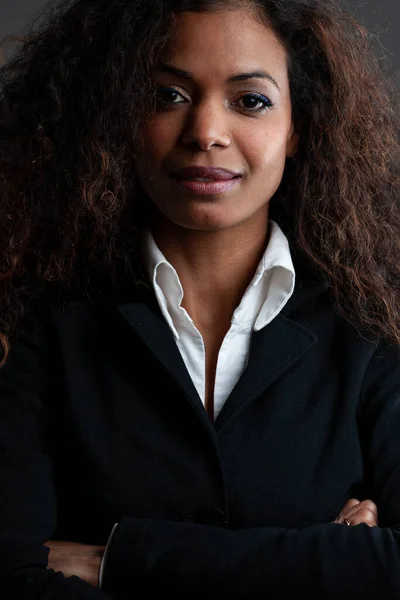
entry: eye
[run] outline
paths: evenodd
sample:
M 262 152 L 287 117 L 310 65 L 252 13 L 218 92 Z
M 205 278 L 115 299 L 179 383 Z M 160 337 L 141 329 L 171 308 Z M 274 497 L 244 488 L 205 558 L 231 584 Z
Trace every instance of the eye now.
M 244 105 L 240 106 L 245 110 L 251 112 L 265 112 L 275 105 L 266 97 L 261 94 L 255 93 L 246 93 L 238 100 L 244 102 Z M 166 87 L 161 87 L 157 89 L 157 100 L 162 105 L 176 105 L 183 104 L 189 100 L 174 88 Z M 180 102 L 179 98 L 184 99 Z
M 254 93 L 247 93 L 240 98 L 239 101 L 243 101 L 246 105 L 241 107 L 251 112 L 261 112 L 266 111 L 274 106 L 272 102 L 266 97 L 260 94 Z M 261 104 L 261 106 L 256 106 Z
M 183 95 L 173 88 L 165 87 L 161 87 L 157 89 L 157 100 L 162 104 L 179 104 L 182 102 L 176 101 L 179 97 L 185 99 Z

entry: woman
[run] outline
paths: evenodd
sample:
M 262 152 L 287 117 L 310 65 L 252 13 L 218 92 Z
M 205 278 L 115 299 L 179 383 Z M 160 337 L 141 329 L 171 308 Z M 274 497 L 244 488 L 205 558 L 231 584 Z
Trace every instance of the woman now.
M 149 595 L 169 591 L 175 597 L 292 598 L 295 593 L 312 598 L 399 598 L 400 586 L 399 306 L 398 114 L 394 86 L 383 78 L 364 30 L 329 1 L 81 0 L 55 11 L 2 70 L 1 153 L 1 339 L 4 363 L 0 374 L 1 421 L 0 584 L 3 599 L 135 598 L 139 589 Z

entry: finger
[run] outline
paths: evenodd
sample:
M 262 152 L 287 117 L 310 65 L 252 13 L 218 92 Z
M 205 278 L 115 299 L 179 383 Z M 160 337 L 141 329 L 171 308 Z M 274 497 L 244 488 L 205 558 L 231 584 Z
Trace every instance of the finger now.
M 336 523 L 343 523 L 344 514 L 346 511 L 346 513 L 351 510 L 355 507 L 360 504 L 360 503 L 359 499 L 353 498 L 347 501 L 342 509 L 339 514 L 333 522 Z
M 364 500 L 361 504 L 373 512 L 377 517 L 378 513 L 378 508 L 376 504 L 372 501 L 370 500 Z
M 101 554 L 104 552 L 105 548 L 105 546 L 87 546 L 87 550 L 86 548 L 84 551 L 85 554 L 96 555 Z
M 347 503 L 339 516 L 335 521 L 337 523 L 346 523 L 346 519 L 353 525 L 363 523 L 377 525 L 378 523 L 378 509 L 375 503 L 368 499 L 356 504 L 352 502 Z
M 358 513 L 365 510 L 370 512 L 375 516 L 376 520 L 378 516 L 378 510 L 376 504 L 370 500 L 366 500 L 355 506 L 345 510 L 343 514 L 348 518 L 349 518 Z
M 53 540 L 49 540 L 43 544 L 53 550 L 62 551 L 80 553 L 90 554 L 100 552 L 104 550 L 106 546 L 95 545 L 91 545 L 83 544 L 75 542 L 67 541 Z
M 377 526 L 378 524 L 376 516 L 372 511 L 368 509 L 363 510 L 358 512 L 351 516 L 346 517 L 350 525 L 354 527 L 361 524 L 365 524 L 371 527 Z
M 48 540 L 50 541 L 46 541 L 44 545 L 51 548 L 57 549 L 61 549 L 65 548 L 66 549 L 70 549 L 76 546 L 80 546 L 81 545 L 74 542 L 69 541 L 53 540 Z
M 345 504 L 342 510 L 342 512 L 346 510 L 350 510 L 357 506 L 361 503 L 361 501 L 355 498 L 350 498 Z

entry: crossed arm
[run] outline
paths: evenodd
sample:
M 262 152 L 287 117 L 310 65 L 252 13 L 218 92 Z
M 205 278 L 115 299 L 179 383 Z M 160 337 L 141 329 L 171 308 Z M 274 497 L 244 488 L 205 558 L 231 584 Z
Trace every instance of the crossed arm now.
M 0 382 L 0 452 L 5 457 L 0 462 L 0 479 L 6 483 L 0 495 L 0 589 L 3 598 L 17 600 L 106 600 L 108 592 L 115 600 L 123 597 L 122 590 L 130 590 L 133 598 L 139 583 L 145 584 L 149 593 L 155 589 L 161 593 L 167 584 L 176 597 L 220 598 L 226 591 L 233 598 L 289 598 L 298 589 L 309 591 L 308 597 L 374 599 L 379 595 L 387 600 L 398 599 L 400 591 L 400 449 L 398 432 L 400 424 L 400 366 L 397 358 L 386 357 L 383 352 L 365 384 L 366 391 L 363 411 L 364 427 L 369 433 L 371 490 L 375 490 L 381 524 L 378 528 L 376 508 L 371 503 L 354 501 L 344 507 L 333 523 L 314 525 L 301 530 L 272 527 L 232 530 L 189 523 L 144 519 L 122 518 L 106 564 L 104 590 L 96 589 L 103 547 L 50 541 L 43 546 L 43 541 L 51 538 L 57 522 L 55 491 L 53 485 L 53 466 L 44 440 L 43 431 L 46 415 L 41 401 L 43 384 L 37 375 L 48 370 L 47 362 L 41 362 L 42 349 L 32 341 L 20 349 L 14 360 L 14 368 L 3 372 Z M 353 527 L 343 526 L 347 518 Z
M 100 567 L 105 548 L 104 546 L 88 545 L 66 541 L 54 541 L 50 540 L 45 544 L 49 549 L 48 569 L 52 569 L 56 572 L 61 572 L 66 578 L 77 576 L 93 586 L 98 587 Z M 362 524 L 366 524 L 372 527 L 378 526 L 378 511 L 375 503 L 370 500 L 361 501 L 357 499 L 349 499 L 333 523 L 340 525 L 345 525 L 356 526 Z

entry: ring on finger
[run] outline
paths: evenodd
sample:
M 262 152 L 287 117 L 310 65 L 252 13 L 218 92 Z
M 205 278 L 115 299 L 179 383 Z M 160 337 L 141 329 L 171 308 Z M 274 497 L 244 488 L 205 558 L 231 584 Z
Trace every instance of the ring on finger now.
M 344 522 L 346 525 L 347 526 L 351 526 L 351 525 L 350 521 L 346 518 L 344 518 Z

